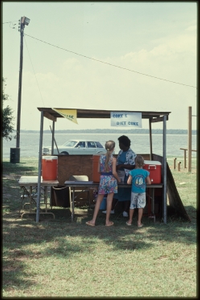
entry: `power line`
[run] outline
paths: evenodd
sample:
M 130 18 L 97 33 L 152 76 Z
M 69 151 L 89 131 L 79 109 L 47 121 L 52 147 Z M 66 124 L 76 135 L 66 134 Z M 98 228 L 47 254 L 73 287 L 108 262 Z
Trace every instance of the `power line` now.
M 145 76 L 159 80 L 168 82 L 180 85 L 186 86 L 197 89 L 195 86 L 190 85 L 166 79 L 151 75 L 147 74 L 137 71 L 133 70 L 120 66 L 116 65 L 103 61 L 78 53 L 71 50 L 65 49 L 61 47 L 54 45 L 50 43 L 37 38 L 29 35 L 28 34 L 24 34 L 27 36 L 31 38 L 39 41 L 43 43 L 47 44 L 51 46 L 62 50 L 68 52 L 75 54 L 75 55 L 79 56 L 95 61 L 121 69 L 125 70 Z M 10 22 L 6 22 L 2 24 L 8 23 L 12 23 Z M 15 29 L 14 27 L 13 29 Z
M 190 85 L 173 81 L 166 79 L 162 78 L 147 74 L 137 71 L 133 70 L 120 66 L 116 65 L 103 61 L 78 53 L 61 47 L 54 45 L 50 43 L 34 37 L 27 34 L 24 34 L 27 36 L 31 38 L 39 41 L 43 43 L 47 44 L 51 46 L 62 50 L 68 52 L 72 53 L 78 56 L 79 56 L 95 61 L 114 67 L 125 70 L 135 73 L 145 76 L 160 80 L 177 84 L 194 88 L 197 88 L 194 86 Z
M 16 25 L 17 24 L 13 24 L 19 21 L 8 21 L 6 22 L 1 23 L 3 24 L 7 24 L 8 23 Z
M 28 47 L 26 42 L 26 38 L 25 41 L 25 42 L 28 54 L 32 67 L 35 78 L 37 85 L 41 98 L 44 105 L 45 106 L 41 91 L 39 86 L 38 82 L 34 68 L 30 55 Z
M 25 41 L 25 42 L 27 50 L 29 57 L 32 67 L 36 82 L 40 95 L 41 98 L 44 106 L 45 106 L 44 99 L 43 99 L 41 91 L 39 85 L 35 71 L 31 58 L 28 47 L 26 42 L 26 38 Z M 49 125 L 50 127 L 50 121 L 48 118 Z
M 35 37 L 31 36 L 27 34 L 24 34 L 27 36 L 31 38 L 39 41 L 46 44 L 51 46 L 62 50 L 68 52 L 72 53 L 78 56 L 79 56 L 95 61 L 108 65 L 114 67 L 125 70 L 131 72 L 139 74 L 145 76 L 159 80 L 168 82 L 176 84 L 190 87 L 195 88 L 197 87 L 190 85 L 166 79 L 151 75 L 147 74 L 134 70 L 130 69 L 120 66 L 116 65 L 103 61 L 78 53 L 71 50 L 66 49 L 52 44 L 48 42 L 42 40 Z M 3 24 L 7 23 L 11 23 L 11 21 L 9 22 L 4 22 Z M 14 26 L 13 29 L 15 29 Z

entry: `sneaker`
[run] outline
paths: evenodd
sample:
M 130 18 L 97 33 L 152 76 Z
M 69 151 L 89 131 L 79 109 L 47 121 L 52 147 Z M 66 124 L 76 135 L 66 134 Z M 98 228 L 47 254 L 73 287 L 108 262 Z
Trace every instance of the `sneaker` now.
M 111 210 L 110 214 L 114 214 L 114 210 Z M 105 210 L 106 211 L 102 211 L 102 213 L 106 214 L 107 211 Z
M 128 217 L 128 214 L 125 210 L 123 213 L 123 217 Z

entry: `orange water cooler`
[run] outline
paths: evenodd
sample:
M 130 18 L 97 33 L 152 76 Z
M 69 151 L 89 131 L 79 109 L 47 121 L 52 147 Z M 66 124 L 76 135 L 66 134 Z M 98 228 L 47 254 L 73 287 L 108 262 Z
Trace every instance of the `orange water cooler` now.
M 58 157 L 56 156 L 43 156 L 42 159 L 42 176 L 43 180 L 57 180 L 58 174 Z

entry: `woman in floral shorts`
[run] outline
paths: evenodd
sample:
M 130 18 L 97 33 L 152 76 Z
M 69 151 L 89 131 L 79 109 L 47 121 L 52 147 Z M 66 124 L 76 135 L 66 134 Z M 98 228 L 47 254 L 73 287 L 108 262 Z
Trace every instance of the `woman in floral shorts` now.
M 114 225 L 114 223 L 110 221 L 110 213 L 114 194 L 118 192 L 118 188 L 117 181 L 120 182 L 120 179 L 116 171 L 116 158 L 114 158 L 112 154 L 114 150 L 115 145 L 115 141 L 110 140 L 106 142 L 105 147 L 107 151 L 107 153 L 100 156 L 99 163 L 100 180 L 98 192 L 98 196 L 96 202 L 95 208 L 92 220 L 91 220 L 85 223 L 90 226 L 95 226 L 96 219 L 99 211 L 100 206 L 105 194 L 107 194 L 107 209 L 105 226 L 110 226 Z

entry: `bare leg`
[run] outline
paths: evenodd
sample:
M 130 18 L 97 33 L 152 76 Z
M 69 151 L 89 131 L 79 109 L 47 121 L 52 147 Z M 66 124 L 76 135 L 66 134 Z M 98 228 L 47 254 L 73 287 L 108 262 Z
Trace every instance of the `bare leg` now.
M 108 226 L 114 223 L 110 221 L 110 214 L 112 206 L 112 204 L 114 193 L 111 193 L 107 195 L 107 201 L 106 216 L 106 223 L 105 221 L 106 226 Z
M 125 223 L 132 224 L 132 220 L 134 212 L 134 209 L 129 209 L 129 220 Z
M 96 202 L 94 211 L 92 220 L 88 221 L 87 223 L 88 223 L 94 226 L 96 221 L 97 216 L 99 211 L 100 206 L 104 196 L 103 194 L 98 194 L 98 196 Z
M 141 222 L 143 214 L 143 208 L 138 208 L 138 226 L 141 226 L 143 224 Z

